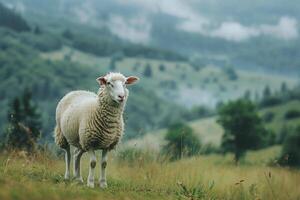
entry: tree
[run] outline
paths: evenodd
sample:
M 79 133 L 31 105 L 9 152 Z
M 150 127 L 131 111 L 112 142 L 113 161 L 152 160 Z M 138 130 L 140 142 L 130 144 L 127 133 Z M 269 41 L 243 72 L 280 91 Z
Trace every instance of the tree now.
M 234 68 L 229 66 L 225 66 L 227 67 L 224 67 L 223 71 L 226 76 L 227 76 L 229 80 L 234 81 L 238 79 L 238 75 Z
M 244 94 L 244 98 L 247 100 L 251 100 L 251 91 L 248 89 L 247 89 Z
M 286 82 L 282 82 L 281 87 L 281 91 L 284 95 L 285 94 L 288 92 L 288 88 Z
M 201 145 L 200 141 L 197 137 L 193 132 L 193 131 L 190 127 L 183 123 L 175 123 L 169 127 L 167 134 L 164 139 L 168 142 L 167 143 L 163 148 L 163 152 L 172 157 L 169 158 L 173 160 L 179 159 L 183 157 L 184 156 L 191 156 L 197 154 L 200 150 Z
M 112 57 L 109 64 L 109 68 L 111 71 L 115 71 L 116 69 L 116 62 Z
M 9 108 L 7 119 L 8 117 L 8 126 L 6 130 L 6 136 L 5 145 L 7 148 L 22 149 L 29 151 L 33 151 L 37 142 L 37 141 L 41 134 L 40 131 L 41 128 L 40 115 L 37 110 L 37 108 L 32 102 L 32 96 L 31 92 L 27 89 L 25 89 L 21 97 L 14 98 L 10 105 L 10 110 Z
M 148 62 L 145 67 L 145 69 L 143 75 L 146 77 L 152 77 L 152 71 L 151 66 Z
M 6 27 L 11 29 L 17 32 L 30 31 L 30 27 L 24 18 L 22 17 L 18 14 L 13 11 L 13 10 L 6 7 L 0 2 L 0 26 Z
M 267 134 L 268 133 L 264 127 L 262 120 L 259 116 L 256 110 L 256 106 L 250 101 L 241 99 L 234 101 L 230 102 L 222 106 L 219 110 L 219 117 L 217 121 L 224 129 L 224 134 L 222 138 L 222 142 L 221 146 L 224 152 L 233 152 L 235 156 L 235 160 L 237 163 L 247 150 L 252 149 L 256 149 L 261 147 L 266 144 L 268 139 Z
M 159 69 L 161 72 L 165 71 L 165 65 L 164 64 L 160 64 L 159 67 Z
M 266 85 L 263 91 L 263 98 L 265 99 L 270 98 L 271 94 L 271 90 L 269 86 L 267 85 Z
M 284 165 L 293 166 L 300 166 L 300 126 L 298 126 L 293 133 L 289 134 L 286 138 L 283 144 L 282 154 L 281 156 L 280 163 Z

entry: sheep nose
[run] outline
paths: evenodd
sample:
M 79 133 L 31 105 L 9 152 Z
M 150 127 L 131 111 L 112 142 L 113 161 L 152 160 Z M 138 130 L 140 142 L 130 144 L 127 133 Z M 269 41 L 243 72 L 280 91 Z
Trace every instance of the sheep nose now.
M 124 97 L 124 95 L 119 95 L 117 96 L 121 99 L 119 100 L 124 100 L 125 95 Z

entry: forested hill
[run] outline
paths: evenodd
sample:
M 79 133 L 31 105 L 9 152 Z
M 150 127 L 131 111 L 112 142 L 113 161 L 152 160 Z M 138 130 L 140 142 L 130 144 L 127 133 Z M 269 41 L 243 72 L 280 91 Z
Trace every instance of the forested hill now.
M 1 108 L 0 115 L 1 134 L 5 128 L 8 107 L 11 100 L 15 97 L 20 95 L 25 88 L 30 88 L 33 92 L 34 101 L 38 104 L 39 110 L 42 115 L 43 131 L 43 138 L 50 140 L 54 124 L 55 108 L 58 101 L 63 95 L 72 90 L 81 89 L 97 91 L 98 85 L 95 80 L 99 75 L 103 75 L 109 71 L 109 66 L 89 66 L 72 62 L 67 56 L 64 60 L 58 61 L 54 61 L 41 57 L 41 53 L 56 50 L 61 48 L 67 46 L 100 56 L 132 56 L 172 60 L 182 60 L 186 58 L 172 52 L 133 44 L 123 41 L 103 30 L 99 30 L 95 32 L 89 30 L 83 31 L 78 31 L 74 28 L 63 29 L 63 25 L 58 23 L 56 28 L 49 28 L 39 25 L 33 24 L 29 21 L 24 20 L 21 16 L 6 8 L 1 5 L 1 15 L 6 15 L 0 20 L 0 76 L 1 80 L 0 91 L 0 104 Z M 156 96 L 154 92 L 136 85 L 131 88 L 132 92 L 127 107 L 126 121 L 127 125 L 126 130 L 127 137 L 132 137 L 152 129 L 164 126 L 175 120 L 186 119 L 189 114 L 187 110 L 179 106 L 163 100 Z M 168 116 L 172 110 L 173 118 Z M 13 19 L 13 26 L 8 21 Z M 155 114 L 159 111 L 160 115 Z

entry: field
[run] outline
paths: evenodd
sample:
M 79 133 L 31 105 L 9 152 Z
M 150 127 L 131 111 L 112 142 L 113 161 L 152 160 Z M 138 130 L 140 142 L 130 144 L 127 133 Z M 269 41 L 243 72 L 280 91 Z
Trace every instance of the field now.
M 48 199 L 62 199 L 66 200 L 71 199 L 116 199 L 120 200 L 139 199 L 300 199 L 300 193 L 299 189 L 300 181 L 300 171 L 278 167 L 269 167 L 265 164 L 275 159 L 275 155 L 280 151 L 280 147 L 273 147 L 266 150 L 262 150 L 258 152 L 251 152 L 246 156 L 245 161 L 248 164 L 238 166 L 232 165 L 232 155 L 223 156 L 217 155 L 203 156 L 183 159 L 179 161 L 169 163 L 161 161 L 149 160 L 142 156 L 131 162 L 117 159 L 116 153 L 112 153 L 110 159 L 108 166 L 108 188 L 103 190 L 97 187 L 93 189 L 89 188 L 74 181 L 63 181 L 64 165 L 63 159 L 52 158 L 45 154 L 39 154 L 35 156 L 28 157 L 22 153 L 6 155 L 2 155 L 0 159 L 0 199 L 19 199 L 30 200 L 44 199 L 46 194 Z M 87 158 L 85 157 L 82 164 L 83 168 L 83 176 L 86 181 L 87 174 Z

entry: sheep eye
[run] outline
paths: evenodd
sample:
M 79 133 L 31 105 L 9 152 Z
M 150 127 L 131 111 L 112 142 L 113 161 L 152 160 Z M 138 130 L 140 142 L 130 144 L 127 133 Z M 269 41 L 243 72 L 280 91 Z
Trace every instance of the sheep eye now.
M 112 83 L 110 82 L 106 83 L 112 87 L 114 87 Z

